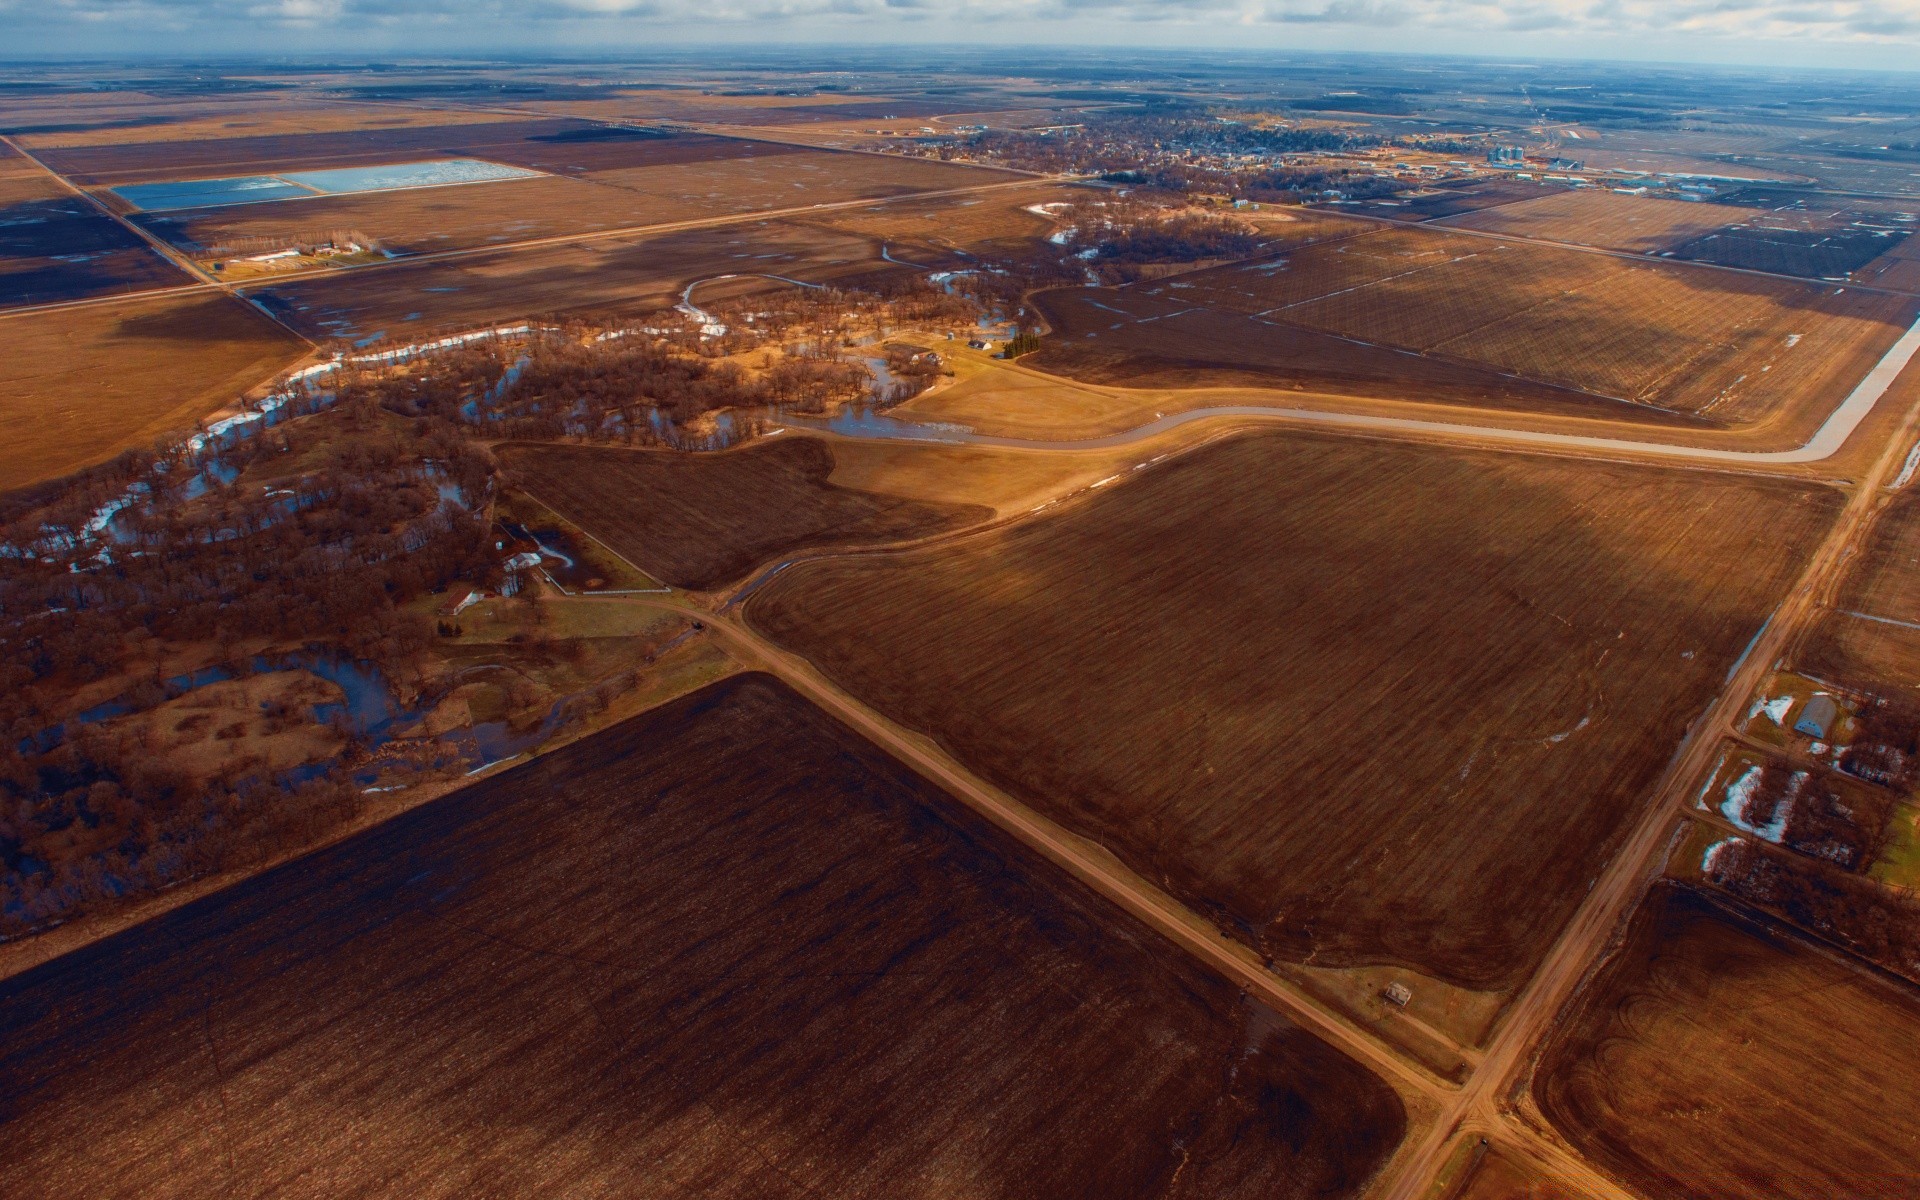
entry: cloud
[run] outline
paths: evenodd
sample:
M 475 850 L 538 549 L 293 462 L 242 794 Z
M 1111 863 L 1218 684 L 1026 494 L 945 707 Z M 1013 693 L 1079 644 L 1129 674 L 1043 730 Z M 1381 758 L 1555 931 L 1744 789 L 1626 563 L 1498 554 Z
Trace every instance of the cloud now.
M 715 36 L 773 41 L 799 33 L 826 39 L 841 35 L 867 42 L 884 39 L 891 28 L 921 38 L 932 25 L 955 41 L 1018 27 L 1034 41 L 1074 39 L 1072 30 L 1096 31 L 1095 41 L 1131 40 L 1155 46 L 1174 29 L 1186 45 L 1209 41 L 1238 46 L 1248 30 L 1269 29 L 1268 44 L 1288 45 L 1311 33 L 1316 45 L 1343 41 L 1349 49 L 1375 49 L 1380 31 L 1399 30 L 1405 48 L 1423 48 L 1426 33 L 1450 46 L 1488 37 L 1488 50 L 1559 45 L 1569 54 L 1598 43 L 1618 48 L 1678 37 L 1725 45 L 1735 60 L 1742 43 L 1920 46 L 1920 0 L 1370 0 L 0 0 L 0 23 L 20 50 L 54 42 L 112 51 L 109 34 L 137 47 L 147 32 L 227 47 L 322 48 L 364 42 L 369 30 L 382 31 L 389 42 L 414 34 L 423 53 L 445 45 L 605 44 L 608 49 L 647 44 L 651 38 Z

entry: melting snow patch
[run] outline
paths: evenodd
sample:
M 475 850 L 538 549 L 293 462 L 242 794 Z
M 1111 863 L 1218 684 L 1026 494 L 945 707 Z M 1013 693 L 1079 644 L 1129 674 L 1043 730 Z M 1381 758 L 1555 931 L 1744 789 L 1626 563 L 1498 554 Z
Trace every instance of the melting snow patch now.
M 1720 806 L 1720 813 L 1733 825 L 1777 845 L 1782 839 L 1794 798 L 1807 777 L 1806 772 L 1796 772 L 1785 795 L 1778 803 L 1772 818 L 1764 825 L 1756 826 L 1747 819 L 1746 811 L 1760 780 L 1763 768 L 1753 764 L 1736 780 L 1727 786 L 1724 801 Z
M 1792 697 L 1789 695 L 1776 698 L 1755 700 L 1747 715 L 1747 720 L 1752 720 L 1763 713 L 1777 725 L 1782 724 L 1792 705 Z
M 1716 842 L 1706 849 L 1701 861 L 1701 871 L 1709 873 L 1713 872 L 1716 868 L 1719 857 L 1727 848 L 1740 844 L 1741 839 L 1734 837 L 1729 837 Z

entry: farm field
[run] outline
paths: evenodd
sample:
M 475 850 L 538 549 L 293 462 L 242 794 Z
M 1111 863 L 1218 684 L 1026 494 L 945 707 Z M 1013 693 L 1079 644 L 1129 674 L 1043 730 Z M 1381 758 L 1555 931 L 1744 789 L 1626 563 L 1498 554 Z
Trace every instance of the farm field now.
M 1729 912 L 1692 891 L 1669 884 L 1656 887 L 1635 916 L 1627 944 L 1569 1016 L 1544 1053 L 1533 1087 L 1535 1099 L 1561 1134 L 1643 1195 L 1708 1200 L 1911 1196 L 1917 1175 L 1911 1113 L 1920 1093 L 1907 1063 L 1920 1026 L 1920 1000 L 1912 989 L 1843 961 L 1791 934 Z
M 1186 282 L 1115 289 L 1075 288 L 1042 293 L 1035 299 L 1051 330 L 1039 352 L 1022 358 L 1023 365 L 1090 383 L 1138 388 L 1241 387 L 1330 392 L 1608 419 L 1635 415 L 1685 425 L 1699 422 L 1652 410 L 1634 410 L 1615 400 L 1401 348 L 1363 343 L 1324 331 L 1218 307 L 1190 304 Z M 1187 282 L 1213 273 L 1209 271 L 1183 277 Z
M 0 1112 L 9 1147 L 0 1174 L 7 1195 L 196 1196 L 231 1188 L 302 1197 L 401 1192 L 422 1197 L 573 1194 L 772 1196 L 1346 1197 L 1356 1195 L 1404 1134 L 1406 1113 L 1386 1084 L 1186 959 L 767 676 L 734 677 L 0 985 L 0 1054 L 10 1081 Z
M 693 456 L 675 452 L 544 445 L 510 445 L 499 456 L 521 486 L 652 576 L 672 585 L 703 591 L 736 581 L 759 564 L 796 550 L 908 540 L 984 521 L 993 511 L 979 505 L 926 503 L 834 485 L 834 450 L 818 438 L 792 437 L 717 454 Z
M 0 147 L 0 308 L 48 303 L 191 282 L 188 277 L 149 248 L 145 243 L 28 162 Z
M 1832 493 L 1786 483 L 1264 432 L 1202 447 L 1040 519 L 921 549 L 795 564 L 747 602 L 746 618 L 878 710 L 934 738 L 983 777 L 1107 848 L 1268 956 L 1329 967 L 1397 963 L 1467 988 L 1510 990 L 1528 975 L 1676 742 L 1764 618 L 1838 503 Z
M 464 124 L 504 123 L 520 119 L 511 115 L 471 110 L 406 110 L 393 107 L 253 96 L 221 102 L 200 101 L 169 105 L 152 97 L 130 97 L 120 103 L 53 110 L 68 118 L 61 122 L 43 114 L 40 123 L 55 126 L 20 135 L 20 143 L 32 150 L 161 142 L 183 142 L 248 137 L 265 137 Z
M 1399 221 L 1422 222 L 1523 202 L 1558 193 L 1560 188 L 1540 183 L 1503 178 L 1497 178 L 1424 189 L 1422 194 L 1385 200 L 1362 201 L 1357 205 L 1343 207 L 1375 217 Z
M 677 159 L 663 151 L 659 163 L 467 186 L 307 199 L 204 209 L 140 218 L 156 232 L 182 247 L 208 247 L 263 238 L 296 238 L 318 229 L 349 228 L 365 232 L 392 254 L 415 254 L 567 234 L 887 196 L 990 182 L 1005 176 L 962 168 L 719 139 L 700 139 L 708 153 Z M 583 146 L 590 151 L 626 143 L 566 143 L 548 160 L 522 153 L 513 165 L 566 166 Z
M 1920 236 L 1910 235 L 1858 270 L 1856 276 L 1861 282 L 1878 286 L 1920 293 Z
M 248 293 L 312 337 L 406 336 L 433 329 L 467 327 L 549 313 L 580 313 L 631 316 L 673 306 L 687 283 L 728 274 L 763 272 L 822 283 L 907 273 L 911 268 L 886 263 L 868 238 L 768 220 L 730 227 L 630 236 L 340 272 L 250 287 Z M 767 287 L 789 286 L 766 280 Z
M 0 332 L 10 351 L 0 358 L 0 475 L 11 489 L 23 487 L 103 461 L 124 449 L 148 446 L 161 435 L 188 430 L 203 416 L 235 401 L 241 393 L 294 363 L 308 349 L 256 311 L 223 295 L 186 295 L 0 318 Z
M 1437 225 L 1640 252 L 1667 250 L 1727 226 L 1740 224 L 1755 216 L 1752 211 L 1728 205 L 1623 195 L 1605 190 L 1592 189 L 1561 192 L 1522 202 L 1448 218 Z
M 1241 377 L 1266 373 L 1278 386 L 1305 386 L 1304 375 L 1403 393 L 1435 376 L 1439 396 L 1507 404 L 1539 402 L 1538 384 L 1616 401 L 1593 410 L 1628 417 L 1661 410 L 1738 428 L 1824 416 L 1920 314 L 1920 300 L 1815 284 L 1625 260 L 1618 257 L 1412 229 L 1390 229 L 1292 253 L 1280 260 L 1225 266 L 1184 276 L 1179 282 L 1138 289 L 1117 304 L 1111 292 L 1083 288 L 1045 294 L 1042 303 L 1063 336 L 1035 362 L 1052 370 L 1109 379 L 1134 362 Z M 1286 349 L 1301 340 L 1301 328 L 1348 340 L 1325 347 L 1326 366 Z M 1341 367 L 1342 358 L 1363 362 L 1351 342 L 1380 357 L 1379 384 L 1350 383 L 1362 366 Z M 1435 365 L 1416 374 L 1405 365 L 1409 353 Z M 1088 305 L 1104 305 L 1111 313 L 1103 324 Z M 1182 343 L 1195 348 L 1177 360 L 1170 355 Z
M 547 118 L 474 121 L 456 117 L 449 121 L 423 125 L 404 121 L 387 128 L 343 128 L 327 132 L 276 132 L 262 135 L 54 147 L 35 152 L 42 161 L 77 184 L 90 187 L 369 165 L 418 159 L 471 157 L 520 165 L 530 156 L 552 152 L 598 127 L 581 122 Z
M 1495 1149 L 1490 1149 L 1472 1168 L 1462 1188 L 1448 1194 L 1449 1200 L 1574 1200 L 1578 1193 L 1543 1180 L 1527 1167 Z
M 1873 687 L 1920 688 L 1920 494 L 1910 489 L 1898 492 L 1878 518 L 1860 555 L 1851 563 L 1836 595 L 1798 656 L 1801 667 L 1819 677 Z

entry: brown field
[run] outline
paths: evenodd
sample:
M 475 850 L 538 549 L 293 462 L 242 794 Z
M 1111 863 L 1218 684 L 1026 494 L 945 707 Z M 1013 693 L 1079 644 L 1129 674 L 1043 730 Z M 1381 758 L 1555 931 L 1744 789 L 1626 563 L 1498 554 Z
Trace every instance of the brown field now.
M 0 1190 L 10 1197 L 403 1194 L 415 1196 L 1334 1197 L 1355 1196 L 1403 1136 L 1406 1114 L 1385 1083 L 1197 966 L 766 676 L 733 678 L 387 822 L 346 841 L 0 984 L 0 1055 L 10 1084 L 0 1096 Z
M 273 101 L 252 97 L 212 106 L 201 103 L 164 117 L 149 124 L 114 119 L 122 109 L 102 110 L 96 118 L 104 121 L 98 128 L 62 128 L 24 135 L 19 140 L 30 149 L 68 148 L 160 142 L 178 142 L 386 129 L 402 127 L 478 124 L 521 120 L 514 115 L 449 109 L 415 110 L 337 102 Z M 124 106 L 126 116 L 153 115 L 151 101 Z
M 1051 330 L 1039 353 L 1022 358 L 1025 365 L 1088 382 L 1137 388 L 1260 387 L 1406 399 L 1601 418 L 1641 415 L 1618 401 L 1502 373 L 1485 366 L 1426 356 L 1410 350 L 1357 342 L 1329 333 L 1221 308 L 1185 306 L 1179 291 L 1158 284 L 1122 289 L 1066 289 L 1042 293 L 1036 300 Z M 1646 410 L 1656 420 L 1664 415 Z
M 547 313 L 581 313 L 631 316 L 672 306 L 687 283 L 730 273 L 761 272 L 826 283 L 905 274 L 912 269 L 880 260 L 877 245 L 863 237 L 769 220 L 730 227 L 590 240 L 585 242 L 472 255 L 449 260 L 345 271 L 249 289 L 250 294 L 313 337 L 363 337 L 382 332 L 398 337 L 440 328 L 465 327 Z M 789 287 L 769 279 L 765 287 Z
M 1412 352 L 1441 366 L 1491 372 L 1632 403 L 1611 409 L 1619 416 L 1658 408 L 1738 427 L 1832 407 L 1920 313 L 1920 300 L 1813 284 L 1410 229 L 1391 229 L 1291 253 L 1284 260 L 1227 266 L 1184 276 L 1179 283 L 1133 289 L 1140 297 L 1117 303 L 1103 290 L 1048 293 L 1046 312 L 1062 314 L 1064 344 L 1045 351 L 1035 365 L 1111 378 L 1117 362 L 1164 360 L 1171 350 L 1165 331 L 1143 329 L 1148 314 L 1116 313 L 1101 331 L 1089 312 L 1073 316 L 1068 306 L 1076 298 L 1120 308 L 1157 304 L 1151 315 L 1177 325 L 1195 350 L 1183 365 L 1268 376 L 1284 386 L 1305 374 L 1338 380 L 1337 368 L 1273 350 L 1297 342 L 1302 326 L 1362 343 L 1378 352 Z M 1473 384 L 1444 385 L 1470 396 Z M 1508 391 L 1527 400 L 1524 383 Z
M 701 145 L 684 153 L 670 149 L 675 142 L 588 143 L 539 148 L 543 153 L 476 154 L 556 172 L 547 177 L 458 186 L 308 198 L 148 215 L 140 219 L 157 233 L 182 247 L 214 246 L 248 238 L 297 237 L 315 230 L 350 228 L 363 231 L 393 253 L 412 254 L 773 209 L 787 209 L 989 183 L 1006 176 L 958 167 L 719 139 L 683 139 Z M 582 170 L 611 150 L 630 157 L 661 144 L 655 164 Z
M 1920 235 L 1910 235 L 1856 272 L 1856 277 L 1863 283 L 1909 291 L 1920 292 Z
M 1733 914 L 1690 890 L 1666 884 L 1655 888 L 1635 917 L 1626 947 L 1604 970 L 1547 1048 L 1534 1083 L 1534 1097 L 1563 1135 L 1646 1197 L 1767 1200 L 1912 1197 L 1920 1189 L 1920 1136 L 1913 1119 L 1920 1087 L 1909 1064 L 1920 1031 L 1920 1000 L 1911 989 L 1846 962 L 1776 927 Z
M 1348 211 L 1362 212 L 1370 216 L 1399 221 L 1428 221 L 1499 206 L 1525 202 L 1560 190 L 1553 185 L 1503 178 L 1496 178 L 1422 190 L 1425 194 L 1379 201 L 1364 201 L 1356 206 L 1342 206 Z
M 162 435 L 191 429 L 197 421 L 293 363 L 308 349 L 254 310 L 225 296 L 189 295 L 0 318 L 0 334 L 8 349 L 0 358 L 0 475 L 11 489 L 63 475 L 109 458 L 123 449 L 146 446 Z
M 1797 657 L 1801 667 L 1822 678 L 1909 689 L 1920 688 L 1920 491 L 1909 489 L 1897 494 L 1878 517 L 1861 555 L 1853 561 L 1831 605 Z
M 959 249 L 981 254 L 1025 252 L 1059 227 L 1057 222 L 1025 209 L 1044 203 L 1082 201 L 1098 197 L 1090 189 L 1037 183 L 1032 189 L 1014 189 L 975 196 L 936 197 L 923 200 L 904 198 L 870 208 L 788 218 L 794 223 L 859 235 L 887 245 L 896 257 L 933 266 L 957 265 L 950 252 Z
M 571 446 L 517 445 L 504 448 L 499 456 L 518 484 L 652 576 L 674 586 L 705 590 L 736 581 L 758 565 L 797 550 L 904 541 L 989 519 L 993 510 L 973 505 L 919 503 L 894 496 L 852 490 L 830 482 L 835 452 L 820 438 L 792 437 L 711 455 Z
M 1462 1187 L 1447 1194 L 1447 1200 L 1584 1200 L 1582 1194 L 1566 1187 L 1545 1181 L 1527 1167 L 1495 1149 L 1488 1149 L 1472 1167 Z
M 77 184 L 102 187 L 130 183 L 331 168 L 423 158 L 467 156 L 507 161 L 541 140 L 592 128 L 580 122 L 543 118 L 480 122 L 455 121 L 418 125 L 405 122 L 383 129 L 354 127 L 314 133 L 278 132 L 265 135 L 69 146 L 39 152 L 42 161 Z
M 1753 211 L 1732 206 L 1625 195 L 1598 189 L 1563 192 L 1445 220 L 1447 226 L 1641 252 L 1670 249 L 1716 229 L 1745 222 L 1755 216 Z
M 189 283 L 191 279 L 135 236 L 22 157 L 0 158 L 0 308 L 52 303 L 114 293 Z
M 777 576 L 747 603 L 747 618 L 882 712 L 935 738 L 984 777 L 1105 846 L 1270 956 L 1331 966 L 1398 962 L 1465 986 L 1504 990 L 1522 980 L 1580 896 L 1649 783 L 1837 508 L 1832 494 L 1780 483 L 1262 432 L 1193 451 L 1043 519 L 920 550 L 800 563 Z

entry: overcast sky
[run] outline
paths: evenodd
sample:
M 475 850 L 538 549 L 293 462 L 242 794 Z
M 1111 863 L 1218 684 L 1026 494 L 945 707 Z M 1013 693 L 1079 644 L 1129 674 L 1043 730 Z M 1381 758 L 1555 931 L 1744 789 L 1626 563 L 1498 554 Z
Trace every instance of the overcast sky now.
M 1119 0 L 571 0 L 0 0 L 0 56 L 247 53 L 614 52 L 680 42 L 905 42 L 1267 47 L 1278 49 L 1403 51 L 1920 70 L 1920 0 L 1510 0 Z

